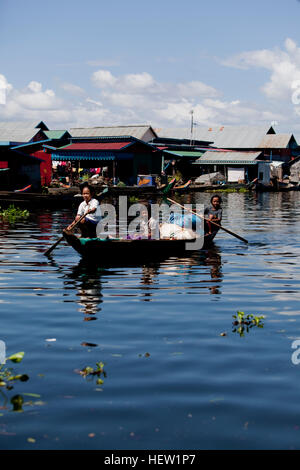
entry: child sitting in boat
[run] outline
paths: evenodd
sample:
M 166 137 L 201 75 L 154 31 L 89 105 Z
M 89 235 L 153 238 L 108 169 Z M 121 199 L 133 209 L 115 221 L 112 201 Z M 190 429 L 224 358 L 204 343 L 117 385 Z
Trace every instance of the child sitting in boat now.
M 96 229 L 97 225 L 101 219 L 101 213 L 99 201 L 93 197 L 94 195 L 94 189 L 88 184 L 86 183 L 81 186 L 81 193 L 83 197 L 84 201 L 80 204 L 74 222 L 77 222 L 81 216 L 86 215 L 80 222 L 79 226 L 81 231 L 81 238 L 97 238 Z M 66 230 L 72 230 L 72 224 L 70 224 Z

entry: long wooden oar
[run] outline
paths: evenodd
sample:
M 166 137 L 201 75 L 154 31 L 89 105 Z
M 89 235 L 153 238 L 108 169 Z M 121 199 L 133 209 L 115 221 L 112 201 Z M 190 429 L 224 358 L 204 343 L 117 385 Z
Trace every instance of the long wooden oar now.
M 248 241 L 244 238 L 237 234 L 231 231 L 211 220 L 206 219 L 205 217 L 189 209 L 173 200 L 169 198 L 166 199 L 175 204 L 176 204 L 187 211 L 203 219 L 203 220 L 207 220 L 211 223 L 215 225 L 217 227 L 225 231 L 235 237 L 239 239 L 245 243 L 248 243 Z
M 64 240 L 64 236 L 61 236 L 53 245 L 44 252 L 44 255 L 47 256 L 51 253 L 62 240 Z M 80 222 L 88 213 L 88 212 L 84 214 L 79 218 L 79 220 L 71 225 L 70 228 L 71 229 L 75 228 Z
M 61 236 L 53 245 L 44 252 L 44 255 L 47 256 L 51 253 L 62 240 L 64 240 L 64 236 Z M 74 229 L 80 222 L 88 213 L 88 212 L 81 216 L 77 222 L 73 222 L 73 224 L 71 224 L 71 229 Z M 102 192 L 98 197 L 98 199 L 108 192 L 108 188 L 105 188 Z

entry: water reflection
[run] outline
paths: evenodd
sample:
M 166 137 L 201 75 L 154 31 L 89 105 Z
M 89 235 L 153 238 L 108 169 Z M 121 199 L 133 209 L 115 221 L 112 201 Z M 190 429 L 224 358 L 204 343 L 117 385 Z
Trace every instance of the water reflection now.
M 154 299 L 160 289 L 174 290 L 174 286 L 167 278 L 180 275 L 180 285 L 177 286 L 177 291 L 190 289 L 195 293 L 204 289 L 209 290 L 212 295 L 221 295 L 221 283 L 223 279 L 221 252 L 215 247 L 208 250 L 197 252 L 191 252 L 190 256 L 170 258 L 162 262 L 157 262 L 141 265 L 104 268 L 100 267 L 85 260 L 81 260 L 77 265 L 67 270 L 63 267 L 56 267 L 64 273 L 64 288 L 70 296 L 70 289 L 75 290 L 76 302 L 78 306 L 78 311 L 84 314 L 84 321 L 92 321 L 97 319 L 97 314 L 102 310 L 104 301 L 103 284 L 108 292 L 107 297 L 138 297 L 140 301 L 149 302 Z
M 220 284 L 222 281 L 223 275 L 222 270 L 222 266 L 221 255 L 215 250 L 209 250 L 205 259 L 205 265 L 209 266 L 210 268 L 211 279 L 215 281 L 216 284 L 210 287 L 211 294 L 215 295 L 220 294 L 221 294 Z
M 91 264 L 88 264 L 81 260 L 78 265 L 71 269 L 71 272 L 67 274 L 64 283 L 65 289 L 70 289 L 70 285 L 76 289 L 77 302 L 79 306 L 78 311 L 84 313 L 84 321 L 92 321 L 97 319 L 96 315 L 101 309 L 101 305 L 103 300 L 101 276 L 106 272 L 101 268 Z

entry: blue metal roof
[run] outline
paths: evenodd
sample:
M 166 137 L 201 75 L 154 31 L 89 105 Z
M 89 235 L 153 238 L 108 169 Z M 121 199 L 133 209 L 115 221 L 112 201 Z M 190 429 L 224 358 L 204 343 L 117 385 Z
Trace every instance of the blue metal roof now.
M 20 144 L 16 146 L 10 148 L 13 150 L 24 147 L 36 145 L 51 141 L 51 139 L 47 139 L 45 140 L 32 142 L 24 144 Z

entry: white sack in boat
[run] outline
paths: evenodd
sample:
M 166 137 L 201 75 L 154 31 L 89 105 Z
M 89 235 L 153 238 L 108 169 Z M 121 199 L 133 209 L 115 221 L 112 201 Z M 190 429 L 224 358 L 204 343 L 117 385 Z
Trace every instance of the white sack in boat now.
M 176 224 L 164 223 L 160 225 L 160 237 L 161 239 L 165 239 L 174 238 L 180 240 L 188 240 L 195 239 L 198 235 L 190 229 L 184 228 Z

